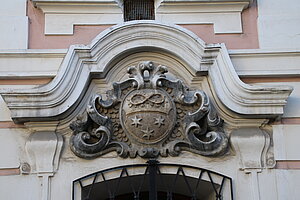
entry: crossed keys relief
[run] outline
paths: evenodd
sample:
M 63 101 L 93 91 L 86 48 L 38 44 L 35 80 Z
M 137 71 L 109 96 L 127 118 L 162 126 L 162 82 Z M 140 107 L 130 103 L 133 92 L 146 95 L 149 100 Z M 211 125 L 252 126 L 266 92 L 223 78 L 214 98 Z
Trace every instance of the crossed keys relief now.
M 223 154 L 228 149 L 228 140 L 226 135 L 222 129 L 222 121 L 217 115 L 210 105 L 207 95 L 202 90 L 190 91 L 180 80 L 172 81 L 166 78 L 167 68 L 161 65 L 156 65 L 152 62 L 147 61 L 139 63 L 137 66 L 132 66 L 128 68 L 129 78 L 122 82 L 113 84 L 113 89 L 108 91 L 106 100 L 103 100 L 102 96 L 97 94 L 92 98 L 88 106 L 84 115 L 78 116 L 76 120 L 71 123 L 70 127 L 73 131 L 70 141 L 71 149 L 77 156 L 88 159 L 97 157 L 112 151 L 116 151 L 120 157 L 129 157 L 133 158 L 137 156 L 148 158 L 154 158 L 160 156 L 179 156 L 181 151 L 189 151 L 206 156 L 217 156 Z

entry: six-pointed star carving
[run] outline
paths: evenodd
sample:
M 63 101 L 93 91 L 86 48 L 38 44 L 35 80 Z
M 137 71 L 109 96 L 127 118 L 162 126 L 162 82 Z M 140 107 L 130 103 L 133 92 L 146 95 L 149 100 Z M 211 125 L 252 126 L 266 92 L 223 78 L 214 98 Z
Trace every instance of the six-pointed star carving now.
M 143 119 L 141 118 L 139 118 L 136 116 L 130 120 L 134 121 L 130 124 L 136 127 L 139 127 L 137 126 L 142 124 L 139 122 Z
M 150 127 L 147 127 L 146 130 L 140 130 L 144 133 L 143 138 L 146 137 L 149 141 L 150 139 L 150 137 L 154 135 L 152 133 L 155 131 L 148 128 Z
M 159 118 L 153 118 L 157 121 L 154 122 L 156 126 L 157 124 L 160 128 L 163 124 L 164 126 L 164 121 L 165 119 L 161 116 L 157 117 Z

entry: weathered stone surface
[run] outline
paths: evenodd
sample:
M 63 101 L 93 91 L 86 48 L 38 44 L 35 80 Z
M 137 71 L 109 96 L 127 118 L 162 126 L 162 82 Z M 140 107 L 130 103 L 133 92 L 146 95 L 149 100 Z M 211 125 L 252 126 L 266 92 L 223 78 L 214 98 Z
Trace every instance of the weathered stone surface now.
M 283 108 L 286 104 L 286 100 L 292 91 L 292 87 L 282 86 L 256 86 L 244 84 L 239 78 L 232 64 L 225 46 L 219 44 L 207 45 L 199 38 L 192 33 L 178 26 L 172 25 L 172 26 L 154 22 L 140 21 L 142 22 L 131 22 L 119 25 L 101 33 L 95 39 L 89 46 L 77 45 L 79 46 L 71 46 L 61 65 L 56 78 L 48 84 L 40 87 L 30 89 L 10 90 L 12 89 L 1 90 L 1 94 L 12 114 L 12 119 L 16 122 L 41 121 L 49 121 L 62 120 L 76 109 L 76 106 L 84 96 L 86 94 L 91 78 L 105 78 L 108 71 L 112 68 L 112 64 L 127 56 L 141 51 L 142 48 L 146 51 L 158 51 L 161 53 L 167 53 L 173 56 L 182 63 L 185 63 L 186 68 L 191 72 L 198 75 L 207 75 L 211 82 L 211 86 L 215 96 L 225 108 L 235 113 L 243 115 L 252 115 L 252 118 L 259 118 L 267 116 L 273 118 L 283 114 Z
M 95 95 L 87 109 L 87 117 L 74 121 L 70 126 L 73 131 L 73 135 L 70 140 L 72 150 L 77 156 L 85 158 L 94 158 L 111 151 L 117 151 L 120 157 L 136 157 L 136 155 L 147 158 L 151 158 L 159 156 L 178 156 L 181 150 L 185 150 L 208 156 L 214 156 L 222 154 L 226 151 L 228 144 L 227 136 L 222 131 L 221 125 L 222 121 L 213 110 L 209 103 L 207 95 L 202 90 L 191 91 L 179 80 L 172 81 L 166 78 L 167 68 L 161 65 L 156 66 L 153 62 L 147 61 L 139 63 L 137 66 L 132 66 L 128 68 L 129 78 L 122 82 L 113 84 L 114 89 L 107 92 L 107 99 L 104 101 L 101 95 Z

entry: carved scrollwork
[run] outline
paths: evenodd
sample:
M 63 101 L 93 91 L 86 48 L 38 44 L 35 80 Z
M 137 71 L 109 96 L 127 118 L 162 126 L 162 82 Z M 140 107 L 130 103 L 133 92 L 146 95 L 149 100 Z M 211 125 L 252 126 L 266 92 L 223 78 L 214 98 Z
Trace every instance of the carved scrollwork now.
M 137 66 L 132 66 L 128 68 L 129 78 L 123 82 L 113 84 L 113 89 L 107 92 L 107 97 L 104 101 L 100 94 L 94 96 L 87 108 L 86 117 L 80 117 L 69 126 L 74 131 L 70 141 L 72 151 L 80 157 L 87 158 L 94 158 L 111 151 L 115 151 L 122 157 L 135 157 L 138 155 L 145 158 L 153 158 L 159 156 L 178 156 L 182 150 L 194 152 L 206 156 L 216 156 L 225 152 L 228 145 L 228 140 L 226 135 L 222 130 L 222 121 L 218 116 L 209 102 L 209 99 L 204 91 L 199 90 L 195 91 L 190 91 L 180 80 L 172 81 L 166 78 L 167 68 L 161 65 L 157 66 L 151 61 L 140 62 Z

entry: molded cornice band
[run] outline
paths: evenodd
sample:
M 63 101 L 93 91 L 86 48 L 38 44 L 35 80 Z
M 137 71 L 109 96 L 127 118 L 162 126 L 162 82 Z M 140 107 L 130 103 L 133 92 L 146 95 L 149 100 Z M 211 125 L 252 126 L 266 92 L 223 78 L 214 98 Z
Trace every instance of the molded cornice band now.
M 226 48 L 224 44 L 205 44 L 201 39 L 191 32 L 179 26 L 168 24 L 163 24 L 152 21 L 132 21 L 112 27 L 101 33 L 88 46 L 80 45 L 72 45 L 69 49 L 61 65 L 57 75 L 50 83 L 36 88 L 15 90 L 4 90 L 0 91 L 1 94 L 12 114 L 12 118 L 15 122 L 42 121 L 52 121 L 62 119 L 74 110 L 86 93 L 91 80 L 94 78 L 102 79 L 106 77 L 108 71 L 112 68 L 114 63 L 131 54 L 144 51 L 153 51 L 171 54 L 187 66 L 187 70 L 195 76 L 207 76 L 212 84 L 212 89 L 221 103 L 233 112 L 244 115 L 251 115 L 252 118 L 275 117 L 283 114 L 283 108 L 293 88 L 286 86 L 271 87 L 247 85 L 240 80 L 232 64 Z

